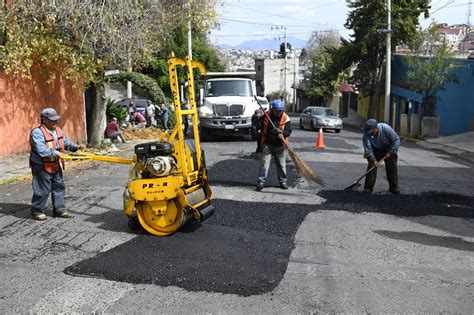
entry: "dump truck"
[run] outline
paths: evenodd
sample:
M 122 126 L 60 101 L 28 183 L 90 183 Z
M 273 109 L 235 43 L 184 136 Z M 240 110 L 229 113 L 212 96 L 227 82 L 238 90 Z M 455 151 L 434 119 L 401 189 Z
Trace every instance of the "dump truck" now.
M 259 107 L 256 101 L 255 71 L 249 71 L 247 72 L 208 72 L 204 78 L 204 85 L 200 96 L 200 107 L 198 108 L 200 127 L 201 140 L 208 140 L 214 135 L 252 135 L 252 128 L 251 117 Z

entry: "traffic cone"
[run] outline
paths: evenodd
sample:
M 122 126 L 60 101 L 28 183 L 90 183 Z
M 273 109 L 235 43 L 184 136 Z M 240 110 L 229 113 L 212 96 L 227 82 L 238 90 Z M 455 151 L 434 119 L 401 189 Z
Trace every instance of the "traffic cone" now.
M 313 146 L 316 148 L 325 148 L 326 146 L 324 144 L 323 135 L 323 131 L 321 127 L 319 130 L 319 131 L 316 144 Z

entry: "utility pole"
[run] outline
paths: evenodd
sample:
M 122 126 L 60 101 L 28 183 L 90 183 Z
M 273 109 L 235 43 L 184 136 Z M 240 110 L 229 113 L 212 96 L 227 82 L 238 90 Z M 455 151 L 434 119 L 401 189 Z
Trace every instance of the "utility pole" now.
M 188 48 L 188 56 L 191 61 L 192 59 L 192 34 L 191 13 L 191 1 L 193 0 L 178 0 L 178 2 L 182 7 L 184 13 L 183 15 L 187 16 L 187 24 L 188 30 L 187 34 Z
M 192 59 L 192 34 L 191 17 L 189 13 L 188 20 L 188 56 L 191 61 Z
M 293 49 L 293 88 L 293 101 L 292 112 L 295 112 L 296 110 L 297 93 L 296 86 L 296 49 Z
M 287 87 L 287 57 L 288 53 L 287 48 L 287 36 L 286 27 L 284 27 L 284 54 L 285 58 L 284 67 L 284 96 L 285 106 L 287 103 L 288 96 Z
M 386 32 L 387 32 L 386 45 L 386 70 L 385 91 L 384 114 L 384 120 L 387 124 L 389 121 L 390 106 L 391 82 L 391 25 L 391 0 L 387 0 L 387 4 L 388 26 Z
M 471 24 L 471 14 L 472 4 L 472 0 L 470 0 L 468 6 L 467 15 L 466 13 L 467 17 L 467 25 L 470 26 Z
M 284 96 L 285 106 L 287 103 L 287 58 L 287 34 L 286 30 L 287 30 L 286 26 L 272 26 L 271 29 L 283 29 L 284 31 L 284 67 L 283 72 L 284 70 L 284 86 L 283 93 L 284 91 Z

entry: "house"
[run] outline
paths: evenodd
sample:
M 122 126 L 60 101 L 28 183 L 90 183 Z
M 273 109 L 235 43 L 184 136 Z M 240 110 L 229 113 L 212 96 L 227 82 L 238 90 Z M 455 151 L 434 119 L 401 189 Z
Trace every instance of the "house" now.
M 300 80 L 299 69 L 299 58 L 295 56 L 291 56 L 294 58 L 286 58 L 286 76 L 285 73 L 285 58 L 259 58 L 255 59 L 256 82 L 257 94 L 260 95 L 268 95 L 272 93 L 276 93 L 286 91 L 288 92 L 288 98 L 292 104 L 295 96 L 295 87 L 298 86 Z
M 449 135 L 467 132 L 474 130 L 474 60 L 462 59 L 458 59 L 455 69 L 459 83 L 454 83 L 446 84 L 444 90 L 440 91 L 435 95 L 438 97 L 437 112 L 440 122 L 439 133 L 443 135 Z M 407 88 L 407 75 L 408 67 L 403 61 L 403 56 L 399 55 L 395 55 L 392 61 L 392 82 L 390 100 L 390 117 L 388 123 L 401 133 L 410 135 L 414 137 L 420 136 L 420 123 L 423 116 L 424 109 L 421 103 L 423 95 Z M 381 96 L 377 113 L 384 113 L 384 103 Z M 381 119 L 380 115 L 376 117 Z

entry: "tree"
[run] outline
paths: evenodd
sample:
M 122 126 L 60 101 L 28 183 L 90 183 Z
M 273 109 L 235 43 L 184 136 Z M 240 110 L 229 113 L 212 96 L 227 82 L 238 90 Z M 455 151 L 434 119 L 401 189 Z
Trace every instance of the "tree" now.
M 439 98 L 436 94 L 438 91 L 443 90 L 446 83 L 458 83 L 458 79 L 456 75 L 453 71 L 457 63 L 454 58 L 454 53 L 447 43 L 443 39 L 436 23 L 432 23 L 430 27 L 424 32 L 420 32 L 418 37 L 414 38 L 411 47 L 412 54 L 404 58 L 408 66 L 407 76 L 410 81 L 410 88 L 423 94 L 422 104 L 424 111 L 424 116 L 437 116 L 437 102 Z
M 154 78 L 167 96 L 171 98 L 171 94 L 169 82 L 167 58 L 173 53 L 179 57 L 184 57 L 188 55 L 187 46 L 187 26 L 183 25 L 178 25 L 172 30 L 171 34 L 163 44 L 162 48 L 155 54 L 155 58 L 149 63 L 148 67 L 144 68 L 142 72 Z M 214 47 L 209 42 L 207 35 L 207 33 L 198 29 L 194 29 L 192 38 L 193 52 L 193 59 L 198 60 L 204 65 L 207 71 L 224 71 L 225 67 L 220 60 Z M 180 73 L 185 80 L 185 74 L 180 72 Z
M 107 1 L 103 0 L 60 0 L 17 0 L 2 10 L 0 20 L 0 26 L 5 34 L 6 41 L 0 52 L 0 57 L 7 72 L 29 78 L 32 67 L 38 67 L 49 74 L 51 80 L 58 73 L 69 79 L 83 83 L 91 88 L 93 95 L 93 112 L 90 144 L 98 146 L 103 138 L 103 130 L 105 126 L 105 81 L 103 73 L 105 69 L 118 69 L 130 72 L 135 69 L 139 69 L 148 63 L 155 52 L 161 47 L 163 40 L 177 24 L 187 22 L 183 18 L 183 10 L 177 1 L 171 0 L 156 1 L 152 0 L 136 0 L 132 1 L 120 0 Z M 196 26 L 203 29 L 212 25 L 217 15 L 215 11 L 216 0 L 193 0 L 187 8 L 188 12 L 199 12 L 191 17 Z
M 332 65 L 335 60 L 333 53 L 339 47 L 341 42 L 337 31 L 314 31 L 311 36 L 309 41 L 308 48 L 302 58 L 302 63 L 305 64 L 310 71 L 305 79 L 309 83 L 305 89 L 305 93 L 316 99 L 316 104 L 320 104 L 327 98 L 331 96 L 336 92 L 338 83 L 344 77 L 340 75 L 341 71 L 334 75 Z
M 368 117 L 374 117 L 377 103 L 384 80 L 384 64 L 386 57 L 386 33 L 380 30 L 387 29 L 387 19 L 386 0 L 362 0 L 356 1 L 346 0 L 351 10 L 345 24 L 346 28 L 353 31 L 352 40 L 344 42 L 336 54 L 340 54 L 338 58 L 345 60 L 344 64 L 358 65 L 352 76 L 352 80 L 360 90 L 371 96 L 369 106 Z M 419 17 L 422 13 L 428 18 L 429 10 L 429 0 L 392 0 L 392 49 L 400 45 L 408 43 L 417 32 L 419 21 Z

